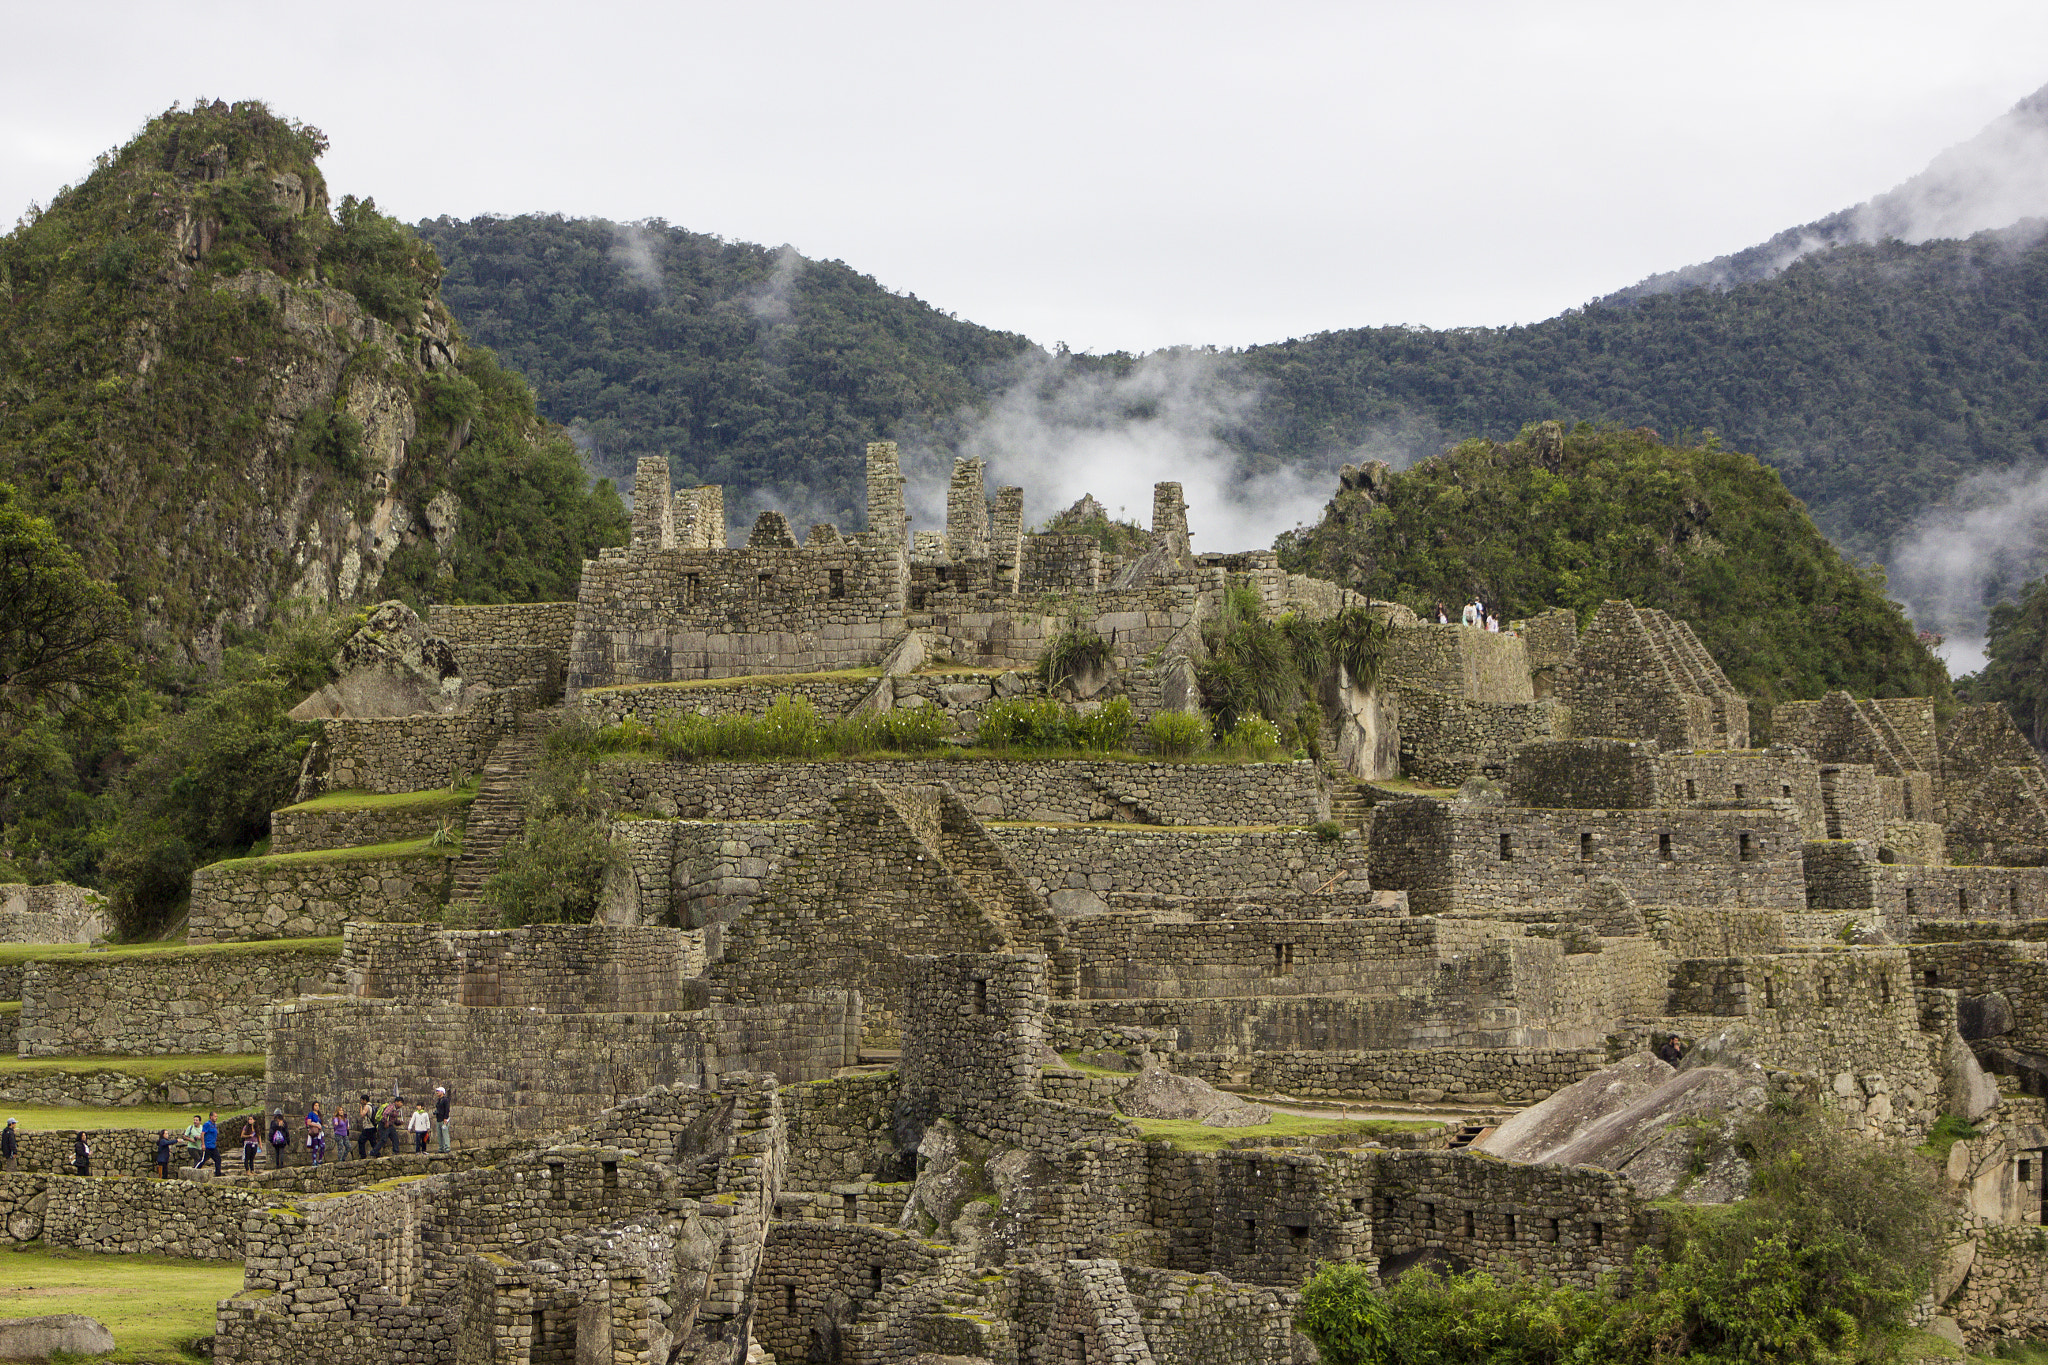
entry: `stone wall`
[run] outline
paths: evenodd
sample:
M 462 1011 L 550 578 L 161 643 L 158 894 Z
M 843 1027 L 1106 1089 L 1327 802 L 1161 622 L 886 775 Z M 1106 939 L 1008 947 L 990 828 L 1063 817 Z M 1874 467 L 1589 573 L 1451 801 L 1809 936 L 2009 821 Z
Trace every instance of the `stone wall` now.
M 303 1113 L 308 1100 L 353 1105 L 359 1093 L 388 1094 L 395 1084 L 407 1097 L 427 1096 L 439 1084 L 452 1093 L 454 1138 L 461 1144 L 493 1141 L 577 1122 L 660 1086 L 712 1085 L 734 1072 L 767 1072 L 791 1084 L 826 1077 L 855 1060 L 859 1027 L 859 1004 L 842 992 L 820 991 L 807 998 L 785 998 L 772 1008 L 714 1007 L 706 1010 L 653 1014 L 545 1014 L 528 1009 L 419 1005 L 394 1000 L 323 998 L 274 1007 L 267 1053 L 268 1104 Z
M 1792 803 L 1805 839 L 1824 838 L 1828 822 L 1819 766 L 1801 752 L 1790 749 L 1664 752 L 1655 740 L 1623 740 L 1594 738 L 1531 743 L 1515 751 L 1507 771 L 1507 800 L 1510 805 L 1581 809 L 1652 809 L 1783 800 Z M 1856 837 L 1874 837 L 1874 826 Z
M 2012 1025 L 1998 1041 L 2022 1052 L 2048 1053 L 2048 942 L 1988 941 L 1961 941 L 1910 945 L 1907 949 L 1916 986 L 1955 991 L 1965 997 L 2002 995 L 2010 1009 Z
M 847 715 L 873 694 L 883 680 L 879 675 L 843 681 L 749 682 L 743 685 L 655 684 L 588 689 L 579 696 L 576 710 L 594 725 L 611 725 L 630 717 L 650 726 L 677 715 L 760 715 L 779 698 L 790 695 L 809 702 L 821 717 Z
M 1638 608 L 1626 601 L 1605 601 L 1578 639 L 1574 663 L 1558 679 L 1558 697 L 1571 709 L 1571 733 L 1591 737 L 1654 739 L 1670 751 L 1703 748 L 1745 749 L 1749 746 L 1748 708 L 1686 624 L 1654 609 Z
M 1363 892 L 1366 888 L 1364 839 L 1354 830 L 1329 840 L 1308 829 L 1242 830 L 1173 830 L 1126 826 L 1061 826 L 991 825 L 988 836 L 1015 862 L 1034 890 L 1049 897 L 1063 891 L 1086 891 L 1098 896 L 1121 893 L 1165 893 L 1204 897 L 1255 897 L 1267 893 Z
M 45 1246 L 71 1248 L 99 1254 L 143 1254 L 238 1262 L 244 1255 L 244 1220 L 251 1211 L 275 1207 L 282 1199 L 240 1187 L 190 1181 L 0 1173 L 0 1242 L 40 1241 Z
M 194 946 L 237 941 L 339 936 L 348 921 L 416 922 L 440 917 L 456 852 L 455 848 L 423 850 L 412 856 L 368 858 L 291 855 L 239 859 L 210 865 L 193 873 L 187 940 Z
M 632 908 L 644 923 L 674 924 L 690 928 L 729 923 L 750 906 L 768 879 L 792 854 L 815 838 L 816 826 L 809 821 L 717 821 L 630 819 L 613 823 L 613 840 L 625 849 L 633 874 Z
M 451 792 L 422 794 L 422 799 L 387 805 L 342 807 L 310 805 L 288 807 L 271 812 L 271 853 L 275 855 L 349 848 L 430 838 L 445 826 L 459 833 L 474 794 Z
M 1494 1271 L 1512 1270 L 1590 1289 L 1603 1277 L 1625 1274 L 1636 1249 L 1646 1239 L 1632 1187 L 1622 1176 L 1591 1166 L 1517 1165 L 1467 1153 L 1388 1152 L 1376 1154 L 1371 1211 L 1373 1242 L 1383 1272 L 1426 1251 Z
M 1501 762 L 1517 745 L 1550 739 L 1568 732 L 1569 716 L 1557 702 L 1486 702 L 1405 687 L 1397 688 L 1400 723 L 1401 769 L 1404 775 L 1436 785 L 1459 786 L 1486 766 Z M 1496 639 L 1507 638 L 1458 627 L 1433 627 Z
M 224 1073 L 195 1066 L 192 1070 L 148 1077 L 97 1067 L 75 1071 L 58 1069 L 0 1072 L 0 1104 L 70 1107 L 123 1107 L 137 1104 L 190 1106 L 227 1111 L 252 1109 L 261 1102 L 264 1085 L 262 1075 Z
M 1610 1062 L 1604 1049 L 1501 1049 L 1435 1048 L 1423 1049 L 1340 1052 L 1313 1050 L 1260 1051 L 1243 1056 L 1221 1053 L 1175 1054 L 1174 1069 L 1219 1084 L 1233 1084 L 1260 1093 L 1281 1093 L 1294 1096 L 1435 1104 L 1439 1103 L 1528 1105 L 1607 1066 Z
M 86 943 L 108 935 L 110 927 L 106 915 L 106 897 L 97 891 L 64 883 L 37 884 L 0 883 L 0 943 L 52 944 Z
M 576 607 L 574 601 L 470 606 L 433 605 L 428 613 L 427 630 L 450 643 L 465 684 L 484 683 L 496 688 L 518 685 L 530 686 L 545 701 L 562 695 Z
M 319 773 L 318 791 L 301 791 L 302 798 L 324 791 L 357 790 L 381 794 L 407 793 L 455 786 L 479 773 L 493 746 L 536 701 L 531 689 L 513 688 L 486 694 L 461 711 L 444 715 L 427 715 L 388 719 L 328 719 L 311 766 Z
M 1611 879 L 1641 905 L 1735 905 L 1804 909 L 1806 893 L 1798 817 L 1788 805 L 1649 810 L 1558 810 L 1452 803 L 1422 798 L 1382 803 L 1374 809 L 1371 830 L 1371 882 L 1377 888 L 1406 890 L 1417 915 L 1455 911 L 1500 911 L 1577 901 L 1595 879 Z
M 957 760 L 933 759 L 786 763 L 688 763 L 623 762 L 607 767 L 609 779 L 631 808 L 696 819 L 753 821 L 819 818 L 850 781 L 872 781 L 891 787 L 936 784 L 952 788 L 971 811 L 985 820 L 1064 822 L 1116 821 L 1179 826 L 1307 825 L 1327 815 L 1327 797 L 1314 764 L 1308 761 L 1242 764 L 1059 760 Z
M 23 1056 L 191 1054 L 201 1052 L 253 1053 L 264 1050 L 264 1005 L 324 990 L 340 955 L 330 950 L 296 949 L 258 952 L 177 950 L 96 959 L 89 955 L 41 960 L 29 964 L 24 974 L 17 1050 Z
M 1880 863 L 1868 842 L 1833 841 L 1806 844 L 1804 856 L 1809 906 L 1816 910 L 1866 910 L 1900 939 L 1911 937 L 1913 925 L 1922 920 L 1967 920 L 2017 923 L 2048 916 L 2048 868 L 1925 866 Z
M 1474 702 L 1520 706 L 1535 701 L 1526 646 L 1517 634 L 1492 632 L 1456 625 L 1417 624 L 1396 628 L 1390 636 L 1381 676 L 1397 689 Z
M 536 1010 L 547 1014 L 654 1013 L 701 1008 L 706 1001 L 703 983 L 690 980 L 701 968 L 701 953 L 691 936 L 669 927 L 543 924 L 508 930 L 451 931 L 425 927 L 355 923 L 348 927 L 337 975 L 349 994 L 362 998 L 389 998 L 420 1005 L 462 1005 Z

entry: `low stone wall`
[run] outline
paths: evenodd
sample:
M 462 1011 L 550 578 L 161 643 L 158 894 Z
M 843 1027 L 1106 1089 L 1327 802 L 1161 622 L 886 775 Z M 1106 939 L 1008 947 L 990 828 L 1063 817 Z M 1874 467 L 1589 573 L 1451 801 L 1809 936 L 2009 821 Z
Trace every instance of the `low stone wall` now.
M 1497 703 L 1436 694 L 1404 686 L 1397 689 L 1400 723 L 1401 772 L 1429 784 L 1460 786 L 1489 761 L 1503 761 L 1518 744 L 1554 738 L 1565 732 L 1568 722 L 1566 709 L 1556 701 Z
M 328 976 L 338 966 L 339 954 L 331 949 L 253 952 L 171 951 L 103 958 L 87 955 L 31 962 L 24 975 L 18 1049 L 21 1056 L 98 1056 L 188 1054 L 198 1050 L 244 1053 L 261 1052 L 265 1041 L 263 1005 L 327 989 Z
M 327 807 L 293 806 L 274 811 L 271 817 L 272 854 L 287 854 L 410 841 L 431 837 L 445 826 L 459 833 L 474 794 L 451 792 L 421 794 L 422 799 L 390 805 Z
M 330 937 L 339 935 L 349 920 L 409 923 L 438 918 L 446 896 L 455 850 L 446 847 L 410 856 L 303 860 L 288 857 L 232 860 L 203 867 L 193 874 L 187 940 L 194 946 L 236 941 Z
M 417 1004 L 395 1000 L 324 997 L 275 1006 L 270 1012 L 267 1104 L 303 1114 L 308 1101 L 354 1106 L 358 1094 L 388 1095 L 395 1084 L 408 1097 L 429 1095 L 437 1084 L 450 1089 L 454 1138 L 465 1145 L 558 1129 L 660 1086 L 711 1084 L 732 1071 L 765 1072 L 791 1084 L 826 1077 L 856 1060 L 860 1028 L 858 997 L 823 991 L 808 999 L 785 999 L 774 1005 L 657 1013 L 542 1014 L 536 1010 Z
M 1215 1083 L 1245 1086 L 1261 1093 L 1275 1092 L 1304 1097 L 1358 1099 L 1421 1103 L 1532 1104 L 1610 1064 L 1604 1049 L 1509 1050 L 1453 1048 L 1348 1052 L 1302 1051 L 1257 1052 L 1244 1056 L 1215 1053 L 1177 1053 L 1174 1069 Z
M 533 689 L 515 687 L 484 695 L 459 713 L 384 719 L 328 719 L 312 765 L 318 776 L 317 791 L 301 791 L 302 797 L 335 790 L 358 790 L 384 794 L 407 793 L 454 786 L 478 773 L 496 742 L 536 700 Z
M 873 693 L 882 680 L 879 673 L 871 677 L 843 680 L 780 683 L 766 682 L 737 686 L 654 684 L 598 689 L 581 693 L 574 709 L 596 726 L 616 724 L 629 716 L 651 726 L 678 715 L 760 715 L 778 698 L 788 694 L 809 702 L 821 717 L 845 716 Z
M 1184 826 L 1308 825 L 1328 814 L 1327 796 L 1315 765 L 1309 761 L 1247 764 L 1066 760 L 927 760 L 683 764 L 625 761 L 609 768 L 609 777 L 631 808 L 693 819 L 730 820 L 817 819 L 850 781 L 871 781 L 890 786 L 940 784 L 950 787 L 982 819 L 1069 822 L 1105 821 Z
M 243 1223 L 248 1212 L 282 1203 L 281 1198 L 212 1182 L 16 1174 L 0 1174 L 0 1240 L 19 1242 L 39 1240 L 46 1246 L 72 1248 L 102 1254 L 148 1254 L 223 1261 L 240 1261 L 244 1253 Z
M 79 1130 L 87 1133 L 92 1152 L 93 1177 L 110 1176 L 147 1177 L 153 1173 L 156 1135 L 154 1130 L 117 1128 L 103 1129 L 32 1130 L 20 1133 L 18 1157 L 21 1172 L 51 1175 L 74 1175 L 74 1143 Z M 181 1124 L 172 1134 L 179 1137 L 183 1128 Z
M 64 883 L 38 884 L 0 883 L 0 943 L 54 944 L 90 942 L 109 933 L 105 896 L 93 890 Z
M 576 606 L 572 601 L 471 606 L 434 605 L 429 611 L 427 629 L 451 645 L 465 683 L 483 683 L 500 688 L 523 684 L 531 686 L 545 699 L 562 695 Z
M 751 904 L 764 883 L 792 852 L 815 835 L 816 825 L 807 821 L 711 821 L 632 819 L 614 822 L 613 840 L 623 848 L 634 872 L 636 909 L 643 923 L 671 923 L 690 928 L 729 923 Z
M 253 1109 L 263 1098 L 264 1082 L 261 1074 L 237 1074 L 198 1069 L 170 1074 L 161 1078 L 139 1076 L 115 1070 L 96 1070 L 74 1073 L 59 1070 L 0 1073 L 0 1104 L 70 1107 L 121 1107 L 144 1104 L 192 1105 L 198 1108 L 226 1110 Z
M 1102 895 L 1151 892 L 1203 897 L 1252 897 L 1263 891 L 1280 893 L 1359 892 L 1366 890 L 1364 838 L 1355 830 L 1329 841 L 1309 829 L 1245 830 L 1157 830 L 1135 826 L 990 826 L 989 836 L 1016 864 L 1036 891 L 1048 896 L 1068 890 Z

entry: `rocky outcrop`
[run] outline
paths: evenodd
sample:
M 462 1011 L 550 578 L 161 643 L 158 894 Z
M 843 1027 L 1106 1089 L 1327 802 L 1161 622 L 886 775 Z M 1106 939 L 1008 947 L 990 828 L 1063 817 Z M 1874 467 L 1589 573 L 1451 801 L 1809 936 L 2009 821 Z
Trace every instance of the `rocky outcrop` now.
M 1251 1127 L 1267 1123 L 1272 1112 L 1265 1106 L 1243 1100 L 1194 1077 L 1174 1074 L 1156 1066 L 1143 1071 L 1117 1098 L 1118 1107 L 1126 1114 L 1135 1117 L 1199 1122 L 1210 1127 Z
M 417 614 L 401 601 L 387 601 L 374 608 L 365 624 L 344 642 L 334 661 L 340 677 L 308 697 L 290 712 L 291 719 L 303 721 L 344 718 L 373 719 L 444 713 L 457 709 L 463 700 L 463 686 L 454 652 L 448 642 L 429 633 Z

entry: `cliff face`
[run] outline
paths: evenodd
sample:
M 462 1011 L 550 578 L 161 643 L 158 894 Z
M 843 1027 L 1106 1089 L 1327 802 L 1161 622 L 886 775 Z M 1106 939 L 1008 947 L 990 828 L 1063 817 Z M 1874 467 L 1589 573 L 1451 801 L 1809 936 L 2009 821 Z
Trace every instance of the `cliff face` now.
M 232 628 L 251 626 L 287 599 L 347 604 L 405 592 L 504 598 L 540 592 L 608 535 L 609 510 L 552 504 L 588 499 L 566 440 L 536 417 L 526 387 L 465 341 L 438 297 L 439 263 L 409 230 L 350 198 L 333 213 L 317 162 L 325 138 L 254 103 L 218 104 L 165 114 L 0 242 L 0 476 L 12 480 L 100 574 L 120 586 L 157 647 L 209 660 Z M 591 533 L 514 551 L 563 561 L 501 584 L 482 563 L 505 550 L 464 540 L 464 487 L 489 477 L 493 463 L 547 464 L 546 489 L 525 512 Z

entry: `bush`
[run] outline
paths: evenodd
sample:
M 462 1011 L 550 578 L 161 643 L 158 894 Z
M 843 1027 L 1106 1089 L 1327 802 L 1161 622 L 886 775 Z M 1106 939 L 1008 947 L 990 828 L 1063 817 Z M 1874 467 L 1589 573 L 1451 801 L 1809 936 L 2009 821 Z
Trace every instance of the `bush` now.
M 1071 712 L 1051 697 L 1017 697 L 990 701 L 983 709 L 978 729 L 978 744 L 988 748 L 1052 749 L 1070 747 L 1074 743 L 1070 726 Z
M 1146 725 L 1146 734 L 1158 751 L 1168 757 L 1179 758 L 1190 757 L 1207 746 L 1210 734 L 1210 725 L 1206 717 L 1198 713 L 1162 711 L 1154 713 Z
M 1135 714 L 1128 698 L 1119 696 L 1111 699 L 1090 714 L 1074 716 L 1069 725 L 1075 746 L 1086 750 L 1113 751 L 1128 749 L 1135 726 Z
M 546 736 L 541 757 L 522 794 L 525 822 L 520 836 L 506 846 L 499 868 L 485 884 L 481 900 L 496 909 L 501 925 L 587 922 L 594 917 L 606 879 L 623 861 L 610 836 L 611 795 L 600 779 L 596 758 L 607 749 L 608 735 L 583 722 L 571 720 L 555 725 Z
M 1049 687 L 1057 687 L 1077 676 L 1104 668 L 1112 662 L 1113 656 L 1110 644 L 1094 631 L 1076 623 L 1055 637 L 1039 660 L 1036 671 L 1040 679 Z
M 1340 841 L 1344 834 L 1344 827 L 1340 822 L 1333 820 L 1323 820 L 1316 823 L 1310 828 L 1319 841 L 1328 843 Z
M 1274 759 L 1284 754 L 1279 727 L 1257 715 L 1245 715 L 1226 733 L 1219 735 L 1219 750 L 1232 757 L 1247 759 Z

